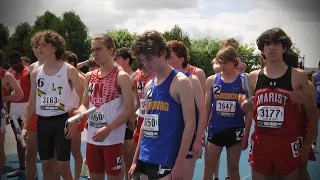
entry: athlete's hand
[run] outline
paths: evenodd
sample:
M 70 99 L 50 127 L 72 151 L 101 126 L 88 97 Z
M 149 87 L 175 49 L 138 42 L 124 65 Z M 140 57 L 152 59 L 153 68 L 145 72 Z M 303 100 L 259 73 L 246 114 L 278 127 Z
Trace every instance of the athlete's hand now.
M 241 141 L 242 150 L 246 150 L 248 146 L 248 137 L 244 136 Z
M 23 128 L 21 131 L 20 139 L 22 139 L 26 140 L 27 138 L 27 129 Z M 22 125 L 22 127 L 23 127 L 23 126 Z
M 202 152 L 202 145 L 201 144 L 202 140 L 200 141 L 195 141 L 192 148 L 192 155 L 197 158 L 201 156 Z
M 137 165 L 136 162 L 133 161 L 133 162 L 128 172 L 128 179 L 130 179 L 134 178 L 134 173 L 135 175 Z
M 176 161 L 171 173 L 171 180 L 182 180 L 183 178 L 183 169 L 184 161 L 182 160 L 178 161 L 180 160 L 178 160 Z
M 102 142 L 107 138 L 111 131 L 109 127 L 107 126 L 109 125 L 105 126 L 102 128 L 101 128 L 93 134 L 92 140 L 95 142 Z
M 66 126 L 68 127 L 65 127 L 65 132 L 66 136 L 64 136 L 68 139 L 72 139 L 75 135 L 77 130 L 77 127 L 78 123 L 76 122 L 68 123 L 67 121 Z
M 84 113 L 80 110 L 79 109 L 75 110 L 72 112 L 73 116 L 79 115 L 82 116 L 78 119 L 78 123 L 79 122 L 85 119 L 85 116 L 81 115 Z
M 254 104 L 252 100 L 246 100 L 248 99 L 244 100 L 241 104 L 241 109 L 245 112 L 253 111 L 254 107 Z

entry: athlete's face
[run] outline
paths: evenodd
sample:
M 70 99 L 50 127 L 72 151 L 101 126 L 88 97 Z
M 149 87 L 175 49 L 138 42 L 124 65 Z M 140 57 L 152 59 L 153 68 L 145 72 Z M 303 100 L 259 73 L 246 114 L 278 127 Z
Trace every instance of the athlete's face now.
M 182 65 L 183 59 L 178 57 L 177 56 L 175 52 L 171 52 L 171 56 L 169 60 L 168 59 L 168 64 L 172 67 L 178 69 L 182 68 Z
M 32 48 L 33 52 L 37 59 L 39 59 L 40 55 L 39 57 L 39 50 L 38 46 L 33 46 Z
M 120 65 L 122 67 L 128 66 L 129 64 L 129 59 L 123 59 L 123 57 L 119 56 L 117 57 L 116 58 L 116 63 Z
M 160 70 L 166 63 L 167 65 L 165 58 L 165 53 L 162 53 L 164 54 L 159 57 L 160 56 L 147 56 L 143 55 L 139 56 L 139 57 L 147 70 L 150 72 L 157 72 L 159 68 Z
M 106 45 L 105 45 L 103 41 L 98 40 L 94 40 L 91 45 L 92 55 L 94 58 L 96 63 L 99 65 L 103 64 L 111 60 L 113 61 L 112 55 L 113 49 L 113 48 L 108 49 Z
M 38 52 L 39 58 L 45 60 L 45 61 L 49 59 L 50 58 L 55 57 L 55 53 L 56 49 L 51 43 L 47 43 L 44 39 L 43 37 L 39 40 L 38 47 Z
M 219 63 L 214 59 L 212 62 L 212 67 L 215 73 L 220 73 L 222 71 Z
M 261 52 L 265 55 L 266 59 L 266 61 L 284 61 L 282 59 L 283 54 L 286 52 L 286 48 L 284 48 L 280 42 L 269 42 L 271 43 L 267 43 L 264 45 L 263 52 Z
M 235 71 L 235 67 L 233 66 L 235 66 L 235 62 L 229 61 L 218 60 L 218 62 L 220 66 L 222 72 L 228 72 Z

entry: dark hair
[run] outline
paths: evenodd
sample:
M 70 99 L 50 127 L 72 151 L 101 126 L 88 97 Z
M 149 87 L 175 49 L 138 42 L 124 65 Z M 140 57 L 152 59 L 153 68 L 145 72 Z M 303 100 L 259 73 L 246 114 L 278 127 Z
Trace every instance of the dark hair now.
M 10 64 L 15 64 L 22 61 L 21 56 L 21 54 L 17 51 L 14 51 L 10 52 L 8 56 L 8 60 Z
M 1 49 L 0 52 L 0 67 L 3 68 L 4 68 L 5 60 L 5 54 Z
M 299 57 L 297 53 L 296 53 L 291 49 L 289 49 L 285 55 L 283 60 L 287 66 L 293 67 L 294 68 L 298 68 L 299 66 Z
M 66 51 L 62 58 L 65 60 L 66 60 L 70 63 L 72 62 L 74 67 L 76 67 L 78 63 L 78 60 L 77 55 L 70 51 Z
M 171 49 L 171 51 L 175 53 L 178 58 L 182 58 L 183 56 L 184 60 L 182 64 L 182 68 L 184 68 L 188 65 L 190 57 L 189 55 L 189 51 L 188 49 L 182 41 L 175 40 L 171 40 L 169 41 L 168 42 L 168 43 Z
M 292 42 L 290 38 L 282 29 L 278 28 L 272 28 L 274 29 L 270 29 L 264 32 L 257 38 L 256 43 L 260 51 L 263 51 L 264 46 L 266 43 L 277 42 L 281 43 L 284 48 L 290 49 L 292 45 Z
M 129 65 L 131 66 L 134 60 L 131 55 L 130 53 L 130 49 L 128 48 L 122 47 L 124 48 L 117 49 L 115 53 L 115 56 L 116 58 L 120 56 L 121 57 L 124 59 L 128 59 L 129 57 Z
M 133 56 L 133 57 L 138 58 L 142 55 L 147 56 L 156 56 L 161 57 L 162 53 L 166 53 L 165 58 L 166 60 L 170 58 L 171 52 L 171 50 L 165 39 L 162 35 L 162 34 L 157 31 L 153 30 L 148 30 L 150 31 L 146 31 L 142 34 L 137 36 L 135 40 L 133 42 L 131 46 L 131 52 Z
M 62 59 L 62 57 L 66 50 L 66 44 L 64 38 L 56 32 L 51 30 L 43 30 L 40 36 L 43 37 L 45 42 L 48 43 L 52 44 L 52 46 L 56 48 L 55 55 L 56 59 Z

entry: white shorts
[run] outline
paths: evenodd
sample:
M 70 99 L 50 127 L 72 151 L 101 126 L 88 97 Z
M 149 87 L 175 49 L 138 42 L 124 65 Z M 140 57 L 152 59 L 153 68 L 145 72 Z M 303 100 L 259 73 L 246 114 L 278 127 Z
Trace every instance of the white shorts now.
M 11 118 L 12 115 L 16 115 L 18 119 L 24 120 L 25 115 L 27 106 L 27 103 L 11 103 L 10 108 L 9 117 Z

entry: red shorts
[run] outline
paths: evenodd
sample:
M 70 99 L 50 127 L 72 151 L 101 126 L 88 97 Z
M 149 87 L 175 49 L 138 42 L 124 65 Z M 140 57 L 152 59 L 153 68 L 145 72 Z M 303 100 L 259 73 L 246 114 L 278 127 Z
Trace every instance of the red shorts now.
M 140 133 L 140 129 L 142 125 L 144 119 L 143 118 L 139 116 L 137 122 L 136 131 L 135 129 L 132 141 L 136 143 L 138 143 Z
M 35 112 L 33 116 L 30 124 L 28 130 L 35 132 L 37 132 L 37 122 L 38 116 Z
M 84 129 L 84 125 L 85 127 L 86 120 L 82 120 L 77 126 L 77 132 L 82 132 Z M 71 109 L 69 112 L 69 116 L 72 117 L 73 115 L 73 111 L 77 110 L 75 109 Z
M 86 159 L 90 175 L 91 174 L 101 174 L 105 173 L 108 175 L 113 176 L 117 176 L 121 174 L 122 164 L 122 148 L 123 144 L 122 143 L 108 146 L 100 146 L 87 143 L 86 148 Z
M 251 138 L 251 142 L 249 148 L 249 160 L 248 160 L 250 164 L 252 169 L 257 172 L 265 175 L 286 176 L 294 171 L 298 168 L 299 156 L 299 144 L 296 136 L 282 136 L 278 135 L 262 134 L 260 132 L 258 136 L 256 132 L 254 132 Z
M 314 152 L 312 148 L 313 147 L 310 147 L 309 156 L 309 161 L 316 161 L 316 157 Z M 299 143 L 302 143 L 300 144 L 299 144 L 299 148 L 302 148 L 304 143 L 304 135 L 302 136 L 300 136 L 297 138 Z M 305 167 L 304 166 L 300 161 L 299 163 L 299 168 Z

